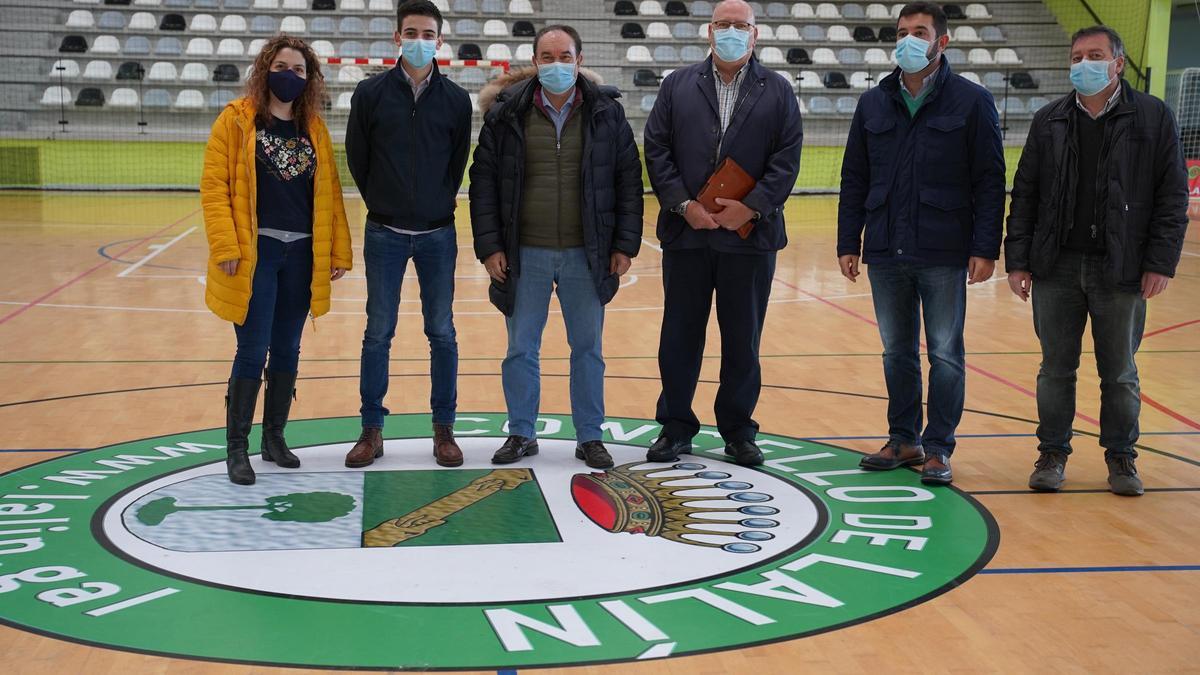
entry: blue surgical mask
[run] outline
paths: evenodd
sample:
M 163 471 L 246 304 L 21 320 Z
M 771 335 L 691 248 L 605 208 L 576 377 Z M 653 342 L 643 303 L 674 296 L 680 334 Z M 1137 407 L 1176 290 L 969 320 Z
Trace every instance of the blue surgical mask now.
M 929 66 L 930 62 L 929 52 L 932 43 L 920 38 L 908 34 L 898 42 L 895 50 L 896 62 L 903 71 L 910 74 L 919 72 Z
M 577 76 L 574 63 L 568 63 L 554 62 L 556 63 L 538 64 L 538 79 L 543 88 L 553 94 L 562 94 L 570 90 L 575 84 Z
M 1089 96 L 1099 93 L 1108 86 L 1112 79 L 1109 75 L 1109 67 L 1113 61 L 1096 61 L 1086 59 L 1072 65 L 1070 71 L 1070 81 L 1079 94 Z
M 732 27 L 725 29 L 714 30 L 715 55 L 723 62 L 735 62 L 744 57 L 749 49 L 751 31 L 744 31 Z
M 268 87 L 278 100 L 285 103 L 292 102 L 301 95 L 306 85 L 306 79 L 290 70 L 270 72 L 267 79 Z
M 418 69 L 422 69 L 428 65 L 433 59 L 436 54 L 437 48 L 436 40 L 412 39 L 402 39 L 401 44 L 401 52 L 404 60 L 414 68 Z

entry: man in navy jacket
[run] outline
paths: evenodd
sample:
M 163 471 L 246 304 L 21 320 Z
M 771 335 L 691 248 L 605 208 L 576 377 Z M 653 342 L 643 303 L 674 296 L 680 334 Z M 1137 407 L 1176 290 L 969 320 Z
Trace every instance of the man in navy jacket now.
M 952 477 L 949 460 L 955 446 L 955 430 L 962 416 L 965 388 L 965 350 L 963 336 L 966 300 L 965 284 L 984 282 L 992 276 L 1000 248 L 1005 195 L 1005 167 L 996 107 L 989 92 L 953 73 L 942 53 L 949 42 L 946 16 L 938 4 L 910 3 L 901 10 L 897 26 L 897 70 L 860 97 L 845 148 L 840 199 L 837 250 L 842 275 L 854 282 L 859 274 L 860 252 L 868 270 L 877 320 L 884 348 L 884 371 L 888 394 L 889 440 L 881 451 L 862 460 L 864 470 L 886 470 L 923 463 L 922 481 L 931 484 L 950 484 Z M 922 430 L 922 387 L 920 330 L 923 313 L 930 365 L 927 426 Z
M 752 53 L 757 32 L 752 7 L 740 0 L 728 0 L 717 4 L 708 30 L 713 56 L 703 62 L 676 71 L 665 79 L 645 127 L 644 148 L 650 180 L 661 205 L 656 229 L 663 248 L 664 311 L 658 359 L 663 388 L 657 406 L 657 420 L 664 430 L 647 455 L 649 461 L 668 462 L 691 450 L 691 439 L 700 429 L 691 406 L 702 362 L 706 327 L 715 291 L 722 346 L 721 381 L 715 400 L 716 420 L 728 452 L 739 464 L 760 464 L 763 456 L 754 442 L 759 425 L 751 418 L 762 384 L 758 352 L 778 250 L 786 245 L 783 208 L 798 176 L 802 137 L 801 118 L 793 90 L 787 79 L 760 65 Z M 711 173 L 728 156 L 757 181 L 753 190 L 740 201 L 719 201 L 720 209 L 711 213 L 695 200 Z M 755 224 L 745 240 L 735 231 L 750 220 Z
M 362 435 L 346 457 L 345 466 L 357 469 L 372 464 L 383 452 L 382 430 L 388 410 L 383 404 L 388 389 L 390 344 L 395 332 L 402 281 L 410 259 L 417 271 L 425 333 L 430 343 L 431 398 L 435 462 L 449 468 L 464 463 L 452 433 L 456 414 L 458 353 L 452 310 L 457 247 L 454 213 L 470 147 L 472 108 L 468 92 L 439 73 L 434 54 L 442 42 L 443 19 L 437 6 L 427 0 L 406 0 L 398 5 L 395 39 L 403 54 L 395 68 L 358 83 L 353 96 L 346 134 L 347 163 L 368 209 L 363 251 L 367 278 L 367 321 L 361 354 L 360 379 Z

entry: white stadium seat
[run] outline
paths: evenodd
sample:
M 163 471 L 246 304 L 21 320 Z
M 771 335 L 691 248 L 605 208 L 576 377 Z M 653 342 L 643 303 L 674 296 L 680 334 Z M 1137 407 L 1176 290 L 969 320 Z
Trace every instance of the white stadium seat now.
M 188 43 L 186 49 L 186 54 L 194 56 L 207 56 L 214 54 L 214 49 L 212 41 L 207 38 L 192 38 Z
M 813 51 L 811 55 L 814 65 L 838 65 L 839 63 L 833 50 L 828 48 L 818 48 Z
M 218 26 L 216 20 L 212 15 L 206 14 L 197 14 L 192 19 L 190 26 L 190 32 L 215 32 Z
M 671 39 L 672 35 L 670 29 L 666 23 L 660 22 L 651 22 L 646 28 L 646 33 L 647 38 L 656 39 Z
M 968 19 L 989 19 L 991 16 L 987 9 L 983 4 L 977 3 L 970 3 L 965 9 L 965 14 Z
M 793 25 L 781 25 L 776 29 L 775 34 L 776 40 L 782 42 L 796 42 L 800 41 L 800 35 L 798 29 Z
M 1012 65 L 1020 64 L 1023 62 L 1012 48 L 1001 48 L 996 50 L 995 55 L 995 62 L 999 64 Z
M 120 44 L 115 36 L 107 35 L 98 35 L 95 39 L 91 48 L 90 52 L 94 54 L 116 54 L 120 52 Z
M 661 16 L 665 14 L 661 3 L 657 0 L 642 0 L 638 8 L 638 14 L 642 16 Z
M 864 71 L 859 71 L 852 73 L 849 79 L 849 83 L 853 89 L 857 89 L 862 90 L 870 88 L 872 84 L 870 80 L 870 75 Z
M 130 30 L 140 31 L 153 30 L 157 29 L 157 22 L 153 14 L 146 12 L 136 12 L 130 18 L 127 27 Z
M 279 26 L 279 32 L 294 35 L 301 35 L 307 33 L 307 27 L 304 19 L 298 16 L 288 16 L 283 18 Z
M 531 44 L 527 43 L 519 44 L 514 56 L 514 60 L 519 63 L 525 63 L 530 61 L 533 57 L 533 48 Z
M 41 105 L 48 106 L 70 105 L 74 102 L 70 90 L 64 87 L 56 86 L 51 86 L 46 88 L 41 99 Z
M 967 42 L 965 43 L 981 42 L 981 39 L 973 27 L 969 26 L 958 26 L 953 33 L 953 40 L 957 42 Z
M 170 62 L 161 61 L 153 63 L 146 77 L 147 81 L 175 81 L 178 77 L 177 71 L 175 65 Z
M 137 93 L 134 89 L 126 88 L 118 88 L 113 91 L 108 102 L 108 106 L 116 108 L 137 108 L 139 99 Z
M 447 43 L 443 43 L 441 47 L 437 49 L 436 58 L 440 60 L 449 60 L 454 58 L 454 49 Z
M 815 18 L 815 12 L 812 6 L 807 3 L 801 2 L 793 5 L 791 9 L 791 16 L 800 19 Z
M 801 72 L 799 76 L 799 87 L 802 89 L 823 89 L 824 87 L 823 83 L 820 77 L 816 72 L 807 70 Z
M 89 28 L 94 26 L 94 18 L 92 12 L 87 10 L 74 10 L 69 13 L 65 26 L 69 28 Z
M 228 14 L 223 17 L 220 24 L 219 30 L 224 33 L 243 33 L 247 32 L 248 28 L 246 20 L 243 16 L 234 14 Z
M 759 58 L 763 64 L 774 65 L 786 64 L 786 60 L 782 51 L 776 47 L 766 47 L 760 50 Z
M 279 0 L 254 0 L 253 7 L 256 10 L 273 10 L 278 9 Z
M 252 57 L 257 57 L 260 52 L 267 41 L 265 38 L 257 38 L 250 41 L 246 47 L 246 55 Z
M 483 30 L 483 35 L 490 37 L 508 37 L 508 28 L 504 21 L 497 19 L 492 19 L 485 22 Z
M 186 82 L 207 82 L 211 74 L 205 64 L 192 62 L 184 65 L 179 75 L 179 80 Z
M 224 38 L 218 45 L 217 50 L 217 54 L 223 56 L 240 56 L 244 54 L 244 45 L 240 39 L 232 38 Z
M 994 63 L 994 62 L 991 52 L 986 49 L 980 48 L 972 48 L 968 54 L 968 59 L 969 63 L 977 65 L 989 65 Z
M 335 105 L 335 109 L 340 110 L 350 110 L 353 92 L 343 92 L 339 94 Z
M 347 65 L 340 68 L 338 74 L 337 82 L 352 83 L 356 83 L 366 78 L 366 76 L 362 68 L 355 65 Z
M 816 14 L 817 18 L 828 19 L 835 19 L 840 18 L 840 14 L 837 8 L 834 4 L 828 2 L 819 4 L 816 8 Z
M 60 75 L 64 78 L 76 78 L 80 76 L 80 67 L 76 61 L 67 59 L 69 60 L 56 60 L 52 66 L 48 75 L 51 78 L 57 79 Z M 63 69 L 60 74 L 59 68 Z
M 891 18 L 889 10 L 885 5 L 878 3 L 872 3 L 866 7 L 866 17 L 870 20 L 883 20 Z
M 531 2 L 528 0 L 512 0 L 509 6 L 509 13 L 516 15 L 529 15 L 534 14 L 534 11 Z
M 175 102 L 175 107 L 182 109 L 202 109 L 206 106 L 203 95 L 200 91 L 192 89 L 186 89 L 180 91 Z
M 326 58 L 335 57 L 337 53 L 332 43 L 325 40 L 319 40 L 312 42 L 310 46 L 316 54 L 317 56 Z
M 843 25 L 834 25 L 829 28 L 827 39 L 833 42 L 853 42 L 853 38 L 848 27 Z
M 882 49 L 877 47 L 867 49 L 864 58 L 865 63 L 871 65 L 887 65 L 891 63 L 888 53 Z
M 113 69 L 110 63 L 106 61 L 92 61 L 87 64 L 82 76 L 84 79 L 97 80 L 110 80 L 113 76 Z
M 647 63 L 654 62 L 647 47 L 640 45 L 635 45 L 628 48 L 626 54 L 626 61 L 633 63 Z
M 485 59 L 491 61 L 512 61 L 512 55 L 511 50 L 508 45 L 499 43 L 489 45 L 485 54 Z

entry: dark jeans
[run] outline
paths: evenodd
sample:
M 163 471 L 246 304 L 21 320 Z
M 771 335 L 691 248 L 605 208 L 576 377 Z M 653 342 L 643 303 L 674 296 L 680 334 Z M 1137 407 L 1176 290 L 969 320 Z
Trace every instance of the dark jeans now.
M 390 348 L 397 324 L 401 287 L 408 261 L 412 259 L 417 271 L 425 333 L 430 344 L 431 398 L 432 419 L 435 424 L 454 424 L 456 411 L 458 354 L 452 309 L 457 251 L 456 231 L 452 225 L 427 234 L 407 235 L 398 233 L 367 220 L 364 247 L 367 283 L 367 323 L 364 335 L 360 367 L 361 426 L 382 428 L 389 410 L 382 405 L 388 389 Z
M 967 267 L 927 266 L 903 263 L 869 265 L 867 270 L 877 320 L 884 349 L 883 362 L 889 401 L 887 413 L 890 440 L 923 445 L 927 454 L 952 455 L 956 445 L 955 432 L 962 416 L 965 392 L 965 360 L 964 333 Z M 922 373 L 920 359 L 920 343 L 922 316 L 924 321 L 929 364 L 928 423 L 922 431 Z
M 727 443 L 755 439 L 759 425 L 751 418 L 762 388 L 759 349 L 776 262 L 776 253 L 734 254 L 705 248 L 663 251 L 664 308 L 658 356 L 662 391 L 658 400 L 656 418 L 667 437 L 673 440 L 688 440 L 698 433 L 701 424 L 691 407 L 702 365 L 707 325 L 715 291 L 721 346 L 720 384 L 715 399 L 714 410 L 719 432 Z
M 270 370 L 277 372 L 297 373 L 301 338 L 306 318 L 310 308 L 313 255 L 311 237 L 287 243 L 261 235 L 257 240 L 257 261 L 252 282 L 252 292 L 245 321 L 242 325 L 234 325 L 238 345 L 230 377 L 260 380 L 270 352 Z
M 1090 316 L 1098 372 L 1101 381 L 1100 444 L 1109 456 L 1136 456 L 1134 445 L 1139 437 L 1140 389 L 1135 357 L 1144 331 L 1146 304 L 1140 294 L 1112 289 L 1104 283 L 1104 254 L 1086 254 L 1064 250 L 1049 277 L 1035 279 L 1032 290 L 1034 326 L 1042 347 L 1042 361 L 1037 380 L 1038 428 L 1039 450 L 1070 453 L 1076 398 L 1076 374 L 1080 361 L 1083 331 Z

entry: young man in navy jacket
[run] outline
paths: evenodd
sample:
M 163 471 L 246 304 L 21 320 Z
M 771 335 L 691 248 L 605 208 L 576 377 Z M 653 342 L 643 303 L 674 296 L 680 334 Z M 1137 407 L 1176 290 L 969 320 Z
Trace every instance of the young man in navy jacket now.
M 990 279 L 1000 250 L 1005 196 L 1005 167 L 996 107 L 990 92 L 953 73 L 943 54 L 949 41 L 946 15 L 937 4 L 920 2 L 903 6 L 897 24 L 897 70 L 860 97 L 845 148 L 839 208 L 837 253 L 842 274 L 852 282 L 859 276 L 860 253 L 868 270 L 877 321 L 884 348 L 884 371 L 888 394 L 889 440 L 878 453 L 862 458 L 862 469 L 883 471 L 923 463 L 922 482 L 948 485 L 952 480 L 950 462 L 965 397 L 965 348 L 963 339 L 967 285 Z M 922 429 L 921 319 L 923 315 L 930 365 L 927 425 Z
M 409 259 L 414 263 L 420 286 L 424 328 L 431 347 L 431 398 L 435 459 L 440 466 L 460 466 L 464 460 L 452 434 L 456 411 L 457 347 L 452 311 L 457 248 L 454 213 L 470 147 L 472 108 L 468 92 L 441 75 L 435 62 L 443 21 L 440 11 L 429 0 L 406 0 L 397 7 L 398 23 L 395 40 L 402 54 L 395 68 L 360 82 L 354 91 L 346 135 L 347 164 L 368 208 L 364 246 L 367 282 L 367 322 L 363 342 L 360 377 L 362 436 L 346 457 L 346 467 L 366 467 L 383 453 L 382 430 L 388 410 L 382 404 L 388 388 L 390 346 L 396 327 L 401 285 Z
M 728 0 L 717 4 L 708 30 L 713 56 L 703 62 L 676 71 L 665 79 L 645 127 L 645 154 L 651 182 L 660 203 L 657 231 L 663 250 L 664 311 L 658 358 L 662 387 L 656 416 L 663 433 L 649 450 L 648 461 L 669 462 L 691 450 L 691 439 L 700 429 L 692 404 L 703 356 L 706 327 L 715 291 L 722 346 L 720 383 L 713 410 L 727 451 L 739 464 L 752 465 L 764 461 L 755 441 L 758 425 L 752 418 L 762 384 L 758 353 L 778 251 L 786 245 L 783 209 L 798 176 L 802 137 L 801 117 L 795 95 L 787 79 L 759 64 L 753 52 L 757 30 L 752 7 L 741 0 Z M 711 213 L 695 199 L 712 173 L 726 157 L 734 159 L 757 183 L 742 201 L 718 200 L 719 210 Z M 744 240 L 735 231 L 751 220 L 755 226 Z

